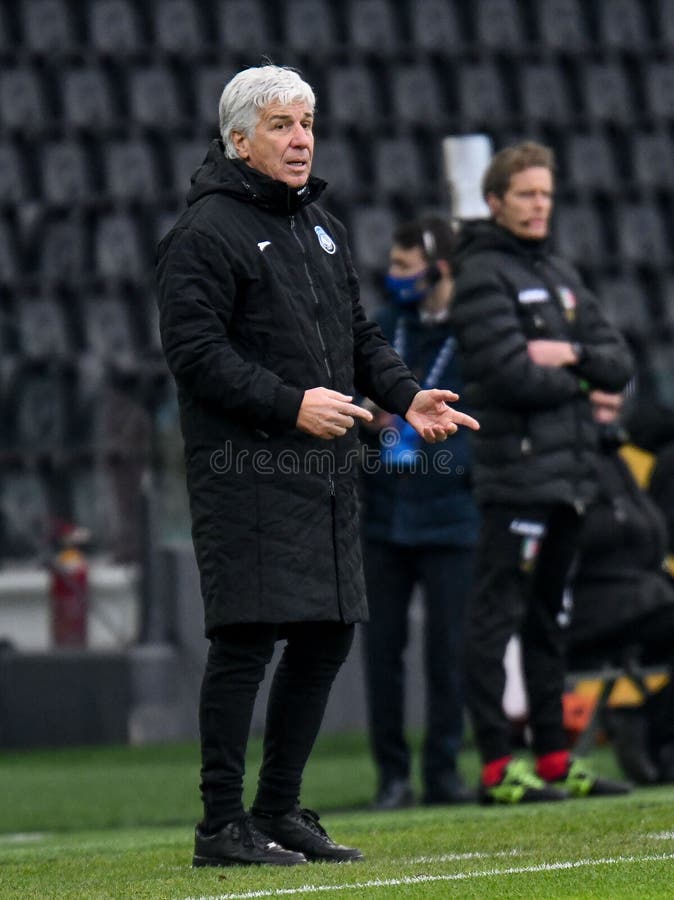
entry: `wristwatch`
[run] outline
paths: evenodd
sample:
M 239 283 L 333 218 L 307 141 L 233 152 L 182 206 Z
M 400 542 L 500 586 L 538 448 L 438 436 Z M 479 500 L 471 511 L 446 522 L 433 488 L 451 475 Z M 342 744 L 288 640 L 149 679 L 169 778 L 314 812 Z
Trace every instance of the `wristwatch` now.
M 571 348 L 576 358 L 575 366 L 583 362 L 587 355 L 586 350 L 583 344 L 579 342 L 571 342 Z

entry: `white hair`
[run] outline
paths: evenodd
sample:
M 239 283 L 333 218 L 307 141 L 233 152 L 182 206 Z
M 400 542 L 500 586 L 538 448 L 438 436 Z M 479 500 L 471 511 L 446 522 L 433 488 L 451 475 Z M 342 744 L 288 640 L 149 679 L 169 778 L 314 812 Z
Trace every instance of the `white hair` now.
M 260 109 L 274 102 L 284 105 L 306 103 L 313 114 L 315 106 L 315 95 L 310 85 L 304 81 L 296 71 L 290 68 L 270 65 L 245 69 L 239 72 L 226 84 L 219 102 L 219 121 L 225 156 L 229 158 L 237 158 L 238 154 L 231 139 L 232 131 L 238 131 L 250 138 L 256 126 Z

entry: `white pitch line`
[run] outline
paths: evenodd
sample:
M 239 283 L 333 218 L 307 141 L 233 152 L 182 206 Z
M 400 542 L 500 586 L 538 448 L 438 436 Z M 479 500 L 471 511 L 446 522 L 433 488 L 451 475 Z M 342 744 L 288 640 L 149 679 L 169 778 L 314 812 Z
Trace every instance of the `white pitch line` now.
M 585 859 L 499 869 L 492 869 L 475 872 L 458 873 L 443 875 L 422 875 L 393 879 L 377 879 L 369 881 L 335 885 L 304 885 L 297 888 L 284 888 L 208 896 L 183 898 L 186 900 L 256 900 L 254 898 L 275 897 L 384 887 L 392 887 L 437 882 L 446 882 L 507 875 L 536 873 L 626 863 L 663 861 L 674 860 L 674 853 L 640 856 L 623 856 L 594 859 Z
M 498 851 L 491 853 L 475 851 L 471 852 L 421 856 L 412 858 L 402 859 L 398 862 L 403 865 L 461 861 L 475 859 L 514 857 L 522 855 L 522 851 L 515 849 L 505 851 Z

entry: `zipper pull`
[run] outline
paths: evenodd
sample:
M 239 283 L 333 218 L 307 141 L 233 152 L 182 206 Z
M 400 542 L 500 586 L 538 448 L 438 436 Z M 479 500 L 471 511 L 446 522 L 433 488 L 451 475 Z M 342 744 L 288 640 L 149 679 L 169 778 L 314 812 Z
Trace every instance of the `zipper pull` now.
M 331 497 L 335 497 L 335 484 L 331 474 L 330 476 L 329 474 L 329 489 L 330 495 Z

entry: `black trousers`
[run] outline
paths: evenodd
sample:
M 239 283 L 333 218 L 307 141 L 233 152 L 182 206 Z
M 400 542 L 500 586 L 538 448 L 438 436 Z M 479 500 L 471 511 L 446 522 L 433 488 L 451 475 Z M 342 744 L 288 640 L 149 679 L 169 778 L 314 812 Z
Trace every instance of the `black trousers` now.
M 505 684 L 504 655 L 508 639 L 517 632 L 521 638 L 524 678 L 528 694 L 534 753 L 539 755 L 567 748 L 567 741 L 563 727 L 562 704 L 565 668 L 564 635 L 557 622 L 566 581 L 576 552 L 581 519 L 571 506 L 527 506 L 515 507 L 494 505 L 483 508 L 477 561 L 475 589 L 469 604 L 466 639 L 467 699 L 478 748 L 485 763 L 511 754 L 511 727 L 502 706 Z
M 453 775 L 463 735 L 464 698 L 464 625 L 466 606 L 472 582 L 474 559 L 474 549 L 427 546 L 407 547 L 384 542 L 366 541 L 363 547 L 370 620 L 365 629 L 365 659 L 371 746 L 381 782 L 410 776 L 410 752 L 405 736 L 404 720 L 405 652 L 408 639 L 408 616 L 413 589 L 417 583 L 423 586 L 425 607 L 424 660 L 426 692 L 426 723 L 422 762 L 423 781 L 428 792 L 441 787 L 445 777 Z
M 303 771 L 319 730 L 333 681 L 351 646 L 355 626 L 337 622 L 313 623 L 231 625 L 221 629 L 211 641 L 200 696 L 201 772 L 201 794 L 204 807 L 203 828 L 214 831 L 243 814 L 242 793 L 246 751 L 255 699 L 276 642 L 281 638 L 287 641 L 273 678 L 266 714 L 263 760 L 253 809 L 258 812 L 284 813 L 298 803 Z

